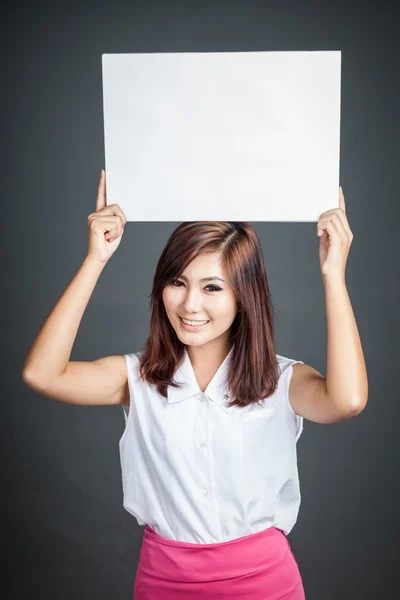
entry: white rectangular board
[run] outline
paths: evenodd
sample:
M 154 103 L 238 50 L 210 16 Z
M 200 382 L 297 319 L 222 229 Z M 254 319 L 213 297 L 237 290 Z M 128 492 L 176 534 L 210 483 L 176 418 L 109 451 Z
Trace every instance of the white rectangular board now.
M 341 81 L 341 51 L 251 51 L 247 52 L 132 53 L 102 54 L 102 64 L 107 204 L 119 203 L 129 221 L 184 221 L 207 220 L 240 221 L 317 221 L 322 212 L 339 206 L 340 107 Z

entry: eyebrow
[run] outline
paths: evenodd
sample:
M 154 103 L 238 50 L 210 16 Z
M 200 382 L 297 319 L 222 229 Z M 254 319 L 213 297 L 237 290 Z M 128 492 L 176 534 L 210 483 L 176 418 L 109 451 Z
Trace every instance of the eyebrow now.
M 214 280 L 217 280 L 222 282 L 225 283 L 225 281 L 219 277 L 215 276 L 210 276 L 212 277 L 208 277 L 200 279 L 199 281 L 202 282 Z M 182 275 L 179 277 L 187 281 L 188 281 L 187 277 L 186 277 L 183 275 Z

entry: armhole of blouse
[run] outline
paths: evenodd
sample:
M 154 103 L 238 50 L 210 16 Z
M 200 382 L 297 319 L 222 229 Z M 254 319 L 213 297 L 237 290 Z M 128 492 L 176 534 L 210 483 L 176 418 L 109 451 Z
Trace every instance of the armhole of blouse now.
M 290 364 L 287 368 L 286 387 L 286 400 L 290 414 L 292 415 L 295 421 L 296 427 L 295 437 L 296 443 L 299 439 L 302 433 L 303 429 L 303 424 L 304 418 L 298 415 L 295 412 L 290 402 L 289 390 L 292 377 L 293 373 L 293 364 L 304 364 L 304 361 L 294 360 L 290 360 Z
M 123 411 L 125 427 L 121 439 L 120 437 L 121 441 L 125 435 L 129 421 L 129 417 L 132 411 L 133 403 L 133 388 L 131 376 L 134 371 L 136 367 L 137 356 L 133 353 L 124 355 L 126 362 L 127 373 L 129 393 L 129 406 L 122 404 L 121 406 Z

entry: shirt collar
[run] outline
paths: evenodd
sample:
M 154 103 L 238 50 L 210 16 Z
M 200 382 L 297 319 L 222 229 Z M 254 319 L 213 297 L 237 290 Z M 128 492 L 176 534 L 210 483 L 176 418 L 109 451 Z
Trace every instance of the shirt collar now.
M 168 386 L 168 403 L 171 403 L 188 399 L 194 396 L 202 393 L 197 382 L 189 356 L 185 346 L 184 353 L 184 357 L 181 365 L 174 374 L 174 380 L 178 383 L 184 385 L 180 388 L 176 388 L 172 386 Z M 229 364 L 233 353 L 233 346 L 212 379 L 209 383 L 204 393 L 208 398 L 219 406 L 229 414 L 235 408 L 227 406 L 231 400 L 230 393 L 225 383 L 225 378 L 227 377 Z

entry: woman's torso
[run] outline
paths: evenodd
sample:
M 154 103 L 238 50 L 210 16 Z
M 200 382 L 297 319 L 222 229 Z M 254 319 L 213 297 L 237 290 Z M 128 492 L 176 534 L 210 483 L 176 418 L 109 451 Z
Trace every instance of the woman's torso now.
M 125 429 L 119 443 L 124 497 L 123 505 L 137 520 L 140 525 L 149 525 L 158 534 L 171 539 L 197 543 L 224 542 L 274 526 L 288 534 L 296 522 L 301 499 L 298 475 L 296 445 L 303 428 L 303 419 L 295 414 L 290 404 L 288 392 L 293 363 L 300 362 L 277 355 L 281 373 L 276 392 L 260 405 L 253 404 L 245 407 L 229 407 L 229 391 L 223 387 L 231 352 L 212 378 L 204 373 L 196 378 L 187 353 L 181 366 L 174 375 L 174 380 L 185 385 L 180 389 L 168 387 L 168 399 L 161 396 L 154 386 L 140 380 L 138 371 L 140 352 L 125 355 L 127 366 L 130 397 L 130 407 L 124 406 Z

